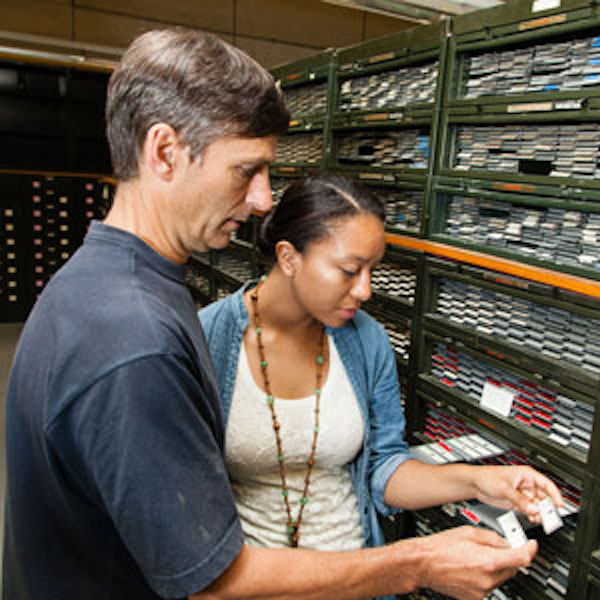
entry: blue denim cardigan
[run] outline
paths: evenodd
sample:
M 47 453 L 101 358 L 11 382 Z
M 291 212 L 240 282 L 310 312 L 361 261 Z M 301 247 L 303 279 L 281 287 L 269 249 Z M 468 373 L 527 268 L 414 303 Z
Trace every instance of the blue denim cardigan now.
M 404 439 L 405 420 L 401 406 L 395 358 L 386 333 L 382 326 L 361 309 L 345 326 L 335 329 L 327 328 L 327 334 L 332 335 L 358 400 L 365 426 L 365 433 L 362 450 L 349 466 L 358 501 L 366 546 L 377 546 L 385 542 L 377 520 L 377 511 L 385 516 L 398 511 L 384 503 L 385 485 L 397 467 L 410 458 L 408 445 Z M 249 282 L 233 294 L 202 309 L 199 314 L 216 372 L 226 422 L 228 417 L 237 371 L 237 365 L 243 334 L 249 323 L 249 318 L 243 299 L 243 293 L 256 282 Z

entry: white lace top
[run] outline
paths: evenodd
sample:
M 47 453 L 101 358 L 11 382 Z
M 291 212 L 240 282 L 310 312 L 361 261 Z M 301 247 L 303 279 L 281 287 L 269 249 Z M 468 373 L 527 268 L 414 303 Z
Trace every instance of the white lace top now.
M 321 394 L 320 427 L 313 471 L 308 492 L 309 501 L 304 510 L 300 532 L 299 547 L 333 550 L 348 550 L 362 547 L 364 543 L 356 496 L 347 466 L 362 448 L 364 427 L 357 400 L 333 340 L 327 335 L 330 360 L 329 372 Z M 226 458 L 244 534 L 248 543 L 261 546 L 274 547 L 287 545 L 287 515 L 281 493 L 281 483 L 276 455 L 276 442 L 266 396 L 253 379 L 247 360 L 244 344 L 242 344 L 226 432 Z M 275 398 L 275 409 L 281 425 L 280 434 L 283 446 L 292 517 L 296 519 L 313 436 L 315 396 L 290 400 Z

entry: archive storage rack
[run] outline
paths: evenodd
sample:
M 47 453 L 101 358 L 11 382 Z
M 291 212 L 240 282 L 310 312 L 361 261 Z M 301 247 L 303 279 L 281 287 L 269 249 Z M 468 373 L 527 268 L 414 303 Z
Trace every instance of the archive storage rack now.
M 59 173 L 4 172 L 0 173 L 0 321 L 13 322 L 24 321 L 41 291 L 51 277 L 66 261 L 81 244 L 91 219 L 103 219 L 111 203 L 114 187 L 111 181 L 99 175 L 82 175 Z
M 586 599 L 589 600 L 598 600 L 600 597 L 600 551 L 596 551 L 591 558 L 587 580 L 588 585 Z
M 331 148 L 331 137 L 330 118 L 332 110 L 333 94 L 332 89 L 336 64 L 336 49 L 330 49 L 323 52 L 273 69 L 271 73 L 282 89 L 286 104 L 290 111 L 291 116 L 287 135 L 279 139 L 277 149 L 275 162 L 270 169 L 273 203 L 277 204 L 285 190 L 294 180 L 325 167 Z M 254 237 L 261 222 L 260 216 L 254 216 Z
M 391 231 L 398 231 L 412 235 L 420 235 L 427 212 L 425 201 L 429 173 L 432 165 L 431 150 L 436 144 L 438 110 L 442 91 L 443 67 L 446 56 L 446 22 L 418 28 L 358 45 L 340 49 L 337 54 L 338 65 L 333 89 L 332 114 L 332 150 L 328 166 L 357 178 L 373 187 L 386 204 L 386 228 Z
M 382 264 L 372 274 L 372 296 L 362 307 L 378 320 L 385 328 L 396 356 L 398 371 L 401 387 L 402 403 L 405 404 L 413 382 L 411 374 L 415 372 L 416 363 L 412 364 L 417 355 L 415 346 L 417 321 L 417 308 L 420 302 L 420 288 L 418 281 L 421 275 L 423 256 L 418 253 L 407 252 L 388 245 Z
M 282 89 L 291 117 L 287 134 L 281 137 L 278 142 L 275 161 L 271 168 L 271 177 L 275 202 L 280 197 L 291 178 L 300 176 L 324 166 L 330 150 L 330 128 L 329 121 L 333 98 L 332 89 L 336 60 L 336 50 L 328 50 L 319 54 L 273 69 L 271 73 Z
M 600 545 L 599 418 L 596 406 L 600 392 L 600 287 L 597 267 L 600 185 L 595 181 L 600 100 L 597 46 L 598 6 L 566 0 L 558 9 L 546 10 L 548 4 L 519 2 L 452 20 L 449 33 L 442 25 L 425 27 L 280 68 L 277 76 L 286 92 L 299 91 L 316 81 L 327 82 L 326 112 L 313 121 L 292 104 L 293 118 L 288 138 L 322 130 L 323 152 L 319 162 L 280 153 L 271 173 L 276 195 L 293 179 L 323 165 L 361 180 L 387 201 L 387 250 L 382 266 L 372 274 L 373 296 L 363 307 L 382 322 L 396 351 L 411 444 L 434 445 L 437 460 L 462 459 L 453 437 L 472 434 L 489 453 L 478 460 L 484 464 L 531 464 L 557 481 L 567 502 L 564 527 L 548 537 L 536 526 L 526 533 L 539 539 L 541 549 L 529 573 L 520 573 L 491 594 L 491 598 L 520 600 L 600 598 Z M 399 522 L 386 522 L 388 537 L 423 534 L 467 523 L 495 527 L 491 512 L 473 501 L 405 514 Z M 490 386 L 510 391 L 514 398 L 510 412 L 504 417 L 481 404 L 482 391 Z M 244 237 L 249 251 L 254 248 L 254 228 Z M 247 256 L 245 261 L 260 273 L 262 265 Z M 441 597 L 424 589 L 412 597 Z M 402 134 L 413 134 L 412 141 L 401 147 Z M 230 278 L 230 289 L 242 281 Z M 216 267 L 215 257 L 205 263 Z M 399 98 L 398 89 L 410 96 Z
M 537 527 L 527 533 L 540 541 L 540 552 L 528 574 L 521 573 L 505 584 L 496 597 L 532 599 L 553 598 L 579 599 L 584 597 L 590 551 L 595 549 L 594 527 L 597 519 L 593 505 L 597 490 L 597 466 L 600 455 L 600 441 L 593 434 L 599 423 L 596 405 L 600 391 L 599 347 L 595 332 L 600 328 L 600 300 L 552 285 L 454 261 L 428 257 L 424 267 L 421 329 L 416 390 L 408 411 L 415 444 L 434 443 L 434 448 L 441 451 L 440 462 L 464 458 L 453 449 L 452 437 L 476 433 L 501 450 L 498 456 L 486 458 L 483 464 L 529 464 L 548 474 L 559 485 L 566 500 L 565 527 L 548 537 Z M 464 523 L 494 524 L 476 503 L 462 503 L 416 513 L 417 532 Z M 480 399 L 488 385 L 512 392 L 514 399 L 509 413 L 505 417 L 488 408 Z
M 427 232 L 430 238 L 593 278 L 600 278 L 600 246 L 597 234 L 600 227 L 600 54 L 600 17 L 597 4 L 579 0 L 565 0 L 552 10 L 544 10 L 550 3 L 537 0 L 513 3 L 453 19 L 449 51 L 449 71 L 443 101 L 438 165 L 432 191 L 432 221 Z
M 600 344 L 595 332 L 600 325 L 600 299 L 568 290 L 571 280 L 556 271 L 598 280 L 600 247 L 595 237 L 600 215 L 597 177 L 600 83 L 597 51 L 598 11 L 595 4 L 566 1 L 550 11 L 544 2 L 517 2 L 453 19 L 440 121 L 439 143 L 430 192 L 430 219 L 425 232 L 437 254 L 462 255 L 434 247 L 440 242 L 523 262 L 522 270 L 516 263 L 479 256 L 474 262 L 497 264 L 500 270 L 428 257 L 425 262 L 416 396 L 409 408 L 409 423 L 417 443 L 442 442 L 453 461 L 457 451 L 442 439 L 475 432 L 504 452 L 497 457 L 486 458 L 484 462 L 530 464 L 547 473 L 559 484 L 574 514 L 565 517 L 566 527 L 548 537 L 535 527 L 527 535 L 539 538 L 540 552 L 528 574 L 521 573 L 492 595 L 497 598 L 586 598 L 593 583 L 593 552 L 598 546 L 598 525 L 593 506 L 598 496 L 598 419 L 596 405 L 600 391 Z M 486 512 L 471 502 L 416 513 L 416 529 L 422 533 L 466 522 L 493 524 Z M 487 386 L 495 386 L 513 393 L 512 408 L 506 418 L 488 409 L 480 401 Z
M 215 250 L 204 253 L 193 253 L 186 265 L 185 278 L 194 299 L 198 307 L 205 306 L 211 302 L 222 298 L 237 290 L 243 283 L 258 276 L 261 272 L 261 266 L 257 256 L 254 244 L 241 239 L 231 241 L 227 248 L 220 250 Z
M 0 321 L 24 321 L 37 297 L 52 275 L 72 254 L 82 242 L 90 220 L 103 218 L 112 200 L 113 183 L 105 177 L 110 171 L 109 153 L 104 134 L 104 117 L 105 91 L 113 55 L 96 55 L 96 49 L 77 59 L 72 46 L 64 52 L 53 46 L 49 53 L 41 39 L 29 49 L 3 47 L 0 63 L 0 134 L 2 141 L 0 148 L 0 299 Z

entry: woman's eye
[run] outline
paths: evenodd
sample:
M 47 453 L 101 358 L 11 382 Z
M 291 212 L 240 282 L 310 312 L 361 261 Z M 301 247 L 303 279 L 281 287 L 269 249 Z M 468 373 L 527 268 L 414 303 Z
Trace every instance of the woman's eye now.
M 357 273 L 357 271 L 356 271 L 345 269 L 342 268 L 341 271 L 348 277 L 354 277 Z

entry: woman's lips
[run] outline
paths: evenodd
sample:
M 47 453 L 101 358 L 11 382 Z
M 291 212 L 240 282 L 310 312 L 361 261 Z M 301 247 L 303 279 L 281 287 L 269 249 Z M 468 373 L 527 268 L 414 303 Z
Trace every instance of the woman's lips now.
M 354 317 L 358 309 L 356 308 L 342 308 L 341 307 L 340 312 L 344 317 L 344 318 L 349 319 Z

